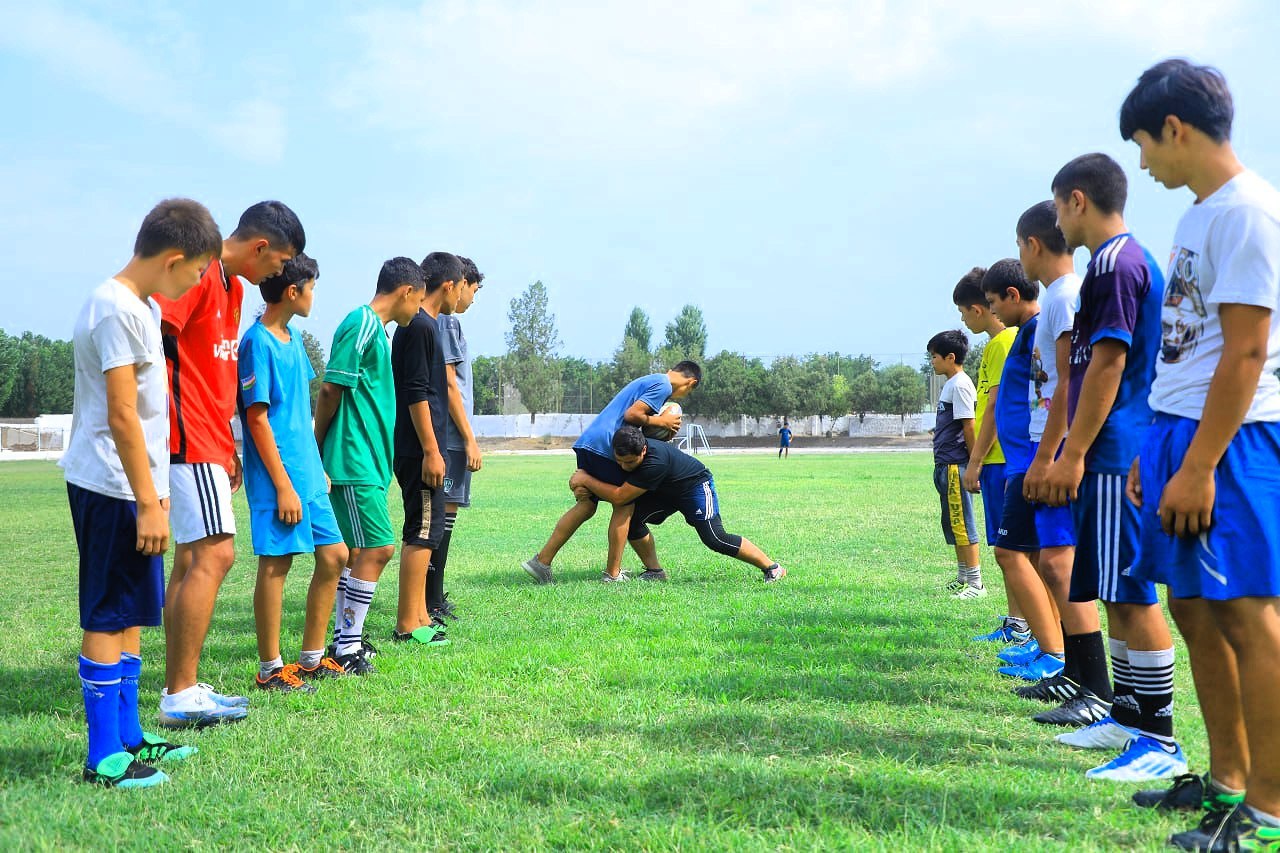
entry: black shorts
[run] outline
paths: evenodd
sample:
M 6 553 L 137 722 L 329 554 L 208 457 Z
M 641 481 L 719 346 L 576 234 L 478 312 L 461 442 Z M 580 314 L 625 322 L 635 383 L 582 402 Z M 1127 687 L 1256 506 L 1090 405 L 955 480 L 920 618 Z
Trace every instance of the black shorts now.
M 467 460 L 465 450 L 450 449 L 445 452 L 446 472 L 443 487 L 444 499 L 446 504 L 456 504 L 460 507 L 470 507 L 470 492 L 472 472 L 467 468 Z
M 612 486 L 620 486 L 626 482 L 626 472 L 611 458 L 607 459 L 591 451 L 575 447 L 576 458 L 578 467 L 594 478 Z M 591 499 L 598 502 L 599 498 L 592 494 Z
M 399 458 L 394 461 L 395 476 L 401 489 L 404 511 L 404 524 L 402 530 L 402 540 L 405 545 L 434 549 L 438 547 L 443 534 L 445 522 L 445 499 L 443 491 L 430 488 L 421 479 L 422 458 Z
M 719 516 L 719 502 L 713 478 L 709 477 L 689 488 L 678 496 L 664 495 L 654 491 L 647 491 L 633 502 L 632 530 L 637 532 L 647 524 L 662 524 L 667 518 L 679 512 L 688 524 L 695 527 Z
M 137 506 L 135 502 L 111 497 L 67 483 L 68 497 L 79 554 L 79 599 L 81 628 L 86 631 L 113 632 L 128 628 L 160 626 L 164 598 L 164 571 L 162 555 L 146 556 L 137 550 Z

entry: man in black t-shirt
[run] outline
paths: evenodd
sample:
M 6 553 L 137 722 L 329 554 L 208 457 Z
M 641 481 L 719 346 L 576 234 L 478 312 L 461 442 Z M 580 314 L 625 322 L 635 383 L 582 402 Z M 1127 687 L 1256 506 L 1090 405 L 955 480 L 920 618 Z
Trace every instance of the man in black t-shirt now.
M 615 505 L 635 503 L 627 538 L 646 568 L 640 579 L 665 581 L 668 577 L 657 561 L 655 543 L 647 524 L 659 524 L 679 511 L 709 549 L 757 566 L 768 583 L 785 577 L 786 571 L 747 539 L 726 532 L 722 524 L 714 481 L 708 469 L 697 459 L 680 451 L 669 443 L 645 438 L 639 428 L 624 425 L 613 435 L 612 446 L 615 460 L 626 474 L 625 482 L 617 487 L 603 482 L 579 469 L 570 480 L 570 489 L 585 488 L 601 499 Z M 617 571 L 621 565 L 608 567 L 608 571 Z

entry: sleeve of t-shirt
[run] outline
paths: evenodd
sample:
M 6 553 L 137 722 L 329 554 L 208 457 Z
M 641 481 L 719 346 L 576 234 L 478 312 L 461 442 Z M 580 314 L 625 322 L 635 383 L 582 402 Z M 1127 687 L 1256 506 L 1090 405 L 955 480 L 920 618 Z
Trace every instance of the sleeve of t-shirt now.
M 1089 341 L 1091 345 L 1105 339 L 1119 340 L 1127 346 L 1131 345 L 1136 324 L 1139 307 L 1150 285 L 1150 279 L 1144 262 L 1139 263 L 1121 256 L 1116 262 L 1113 272 L 1096 275 L 1090 295 L 1093 330 Z
M 1212 241 L 1214 254 L 1211 260 L 1216 273 L 1214 286 L 1206 298 L 1206 305 L 1235 304 L 1261 306 L 1276 312 L 1280 298 L 1280 222 L 1259 208 L 1241 206 L 1228 211 L 1221 217 Z
M 671 384 L 665 375 L 656 374 L 653 380 L 645 386 L 642 393 L 638 399 L 646 404 L 654 413 L 658 412 L 669 397 L 672 391 Z
M 100 356 L 102 373 L 126 365 L 147 363 L 150 358 L 146 343 L 146 336 L 143 317 L 124 311 L 117 311 L 103 317 L 91 333 L 93 343 Z
M 411 405 L 429 400 L 431 395 L 431 387 L 430 342 L 423 322 L 417 321 L 401 329 L 395 341 L 400 347 L 399 357 L 395 362 L 399 369 L 399 375 L 394 378 L 406 404 Z
M 959 381 L 954 384 L 953 409 L 953 418 L 957 420 L 974 418 L 976 411 L 976 390 L 971 381 Z
M 177 299 L 170 299 L 158 294 L 152 296 L 160 307 L 161 311 L 162 322 L 176 332 L 181 332 L 192 315 L 196 313 L 204 299 L 207 291 L 204 280 Z
M 260 347 L 256 335 L 246 334 L 241 341 L 238 357 L 239 392 L 243 407 L 247 410 L 251 406 L 257 403 L 263 403 L 269 406 L 273 381 L 273 369 L 269 353 L 265 347 Z
M 462 333 L 460 324 L 455 318 L 442 315 L 437 329 L 445 364 L 458 364 L 464 361 L 462 350 Z
M 343 321 L 335 333 L 324 375 L 325 382 L 353 389 L 358 383 L 362 351 L 359 345 L 363 323 L 353 322 L 348 319 Z
M 1074 323 L 1074 306 L 1073 301 L 1065 298 L 1056 298 L 1050 302 L 1045 313 L 1041 320 L 1046 326 L 1052 340 L 1056 343 L 1063 334 L 1071 333 Z

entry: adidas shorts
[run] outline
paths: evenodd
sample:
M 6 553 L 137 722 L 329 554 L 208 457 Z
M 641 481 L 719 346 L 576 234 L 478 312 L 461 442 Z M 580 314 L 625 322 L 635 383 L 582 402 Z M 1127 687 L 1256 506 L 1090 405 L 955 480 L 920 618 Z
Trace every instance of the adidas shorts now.
M 1080 486 L 1077 500 L 1071 504 L 1077 543 L 1068 599 L 1073 602 L 1091 602 L 1097 600 L 1113 603 L 1156 604 L 1158 599 L 1154 583 L 1129 576 L 1126 571 L 1133 563 L 1137 554 L 1140 522 L 1137 509 L 1124 495 L 1126 474 L 1086 472 Z
M 170 518 L 175 544 L 186 544 L 216 535 L 236 533 L 229 476 L 224 466 L 212 463 L 172 463 L 170 467 Z
M 381 486 L 366 484 L 334 484 L 329 495 L 330 501 L 344 542 L 351 548 L 377 548 L 395 544 L 396 540 L 391 524 L 388 506 L 387 490 Z

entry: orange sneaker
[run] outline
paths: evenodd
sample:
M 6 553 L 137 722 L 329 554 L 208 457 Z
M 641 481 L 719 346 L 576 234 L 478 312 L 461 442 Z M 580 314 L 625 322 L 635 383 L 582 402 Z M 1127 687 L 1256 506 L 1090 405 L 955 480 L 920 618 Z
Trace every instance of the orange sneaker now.
M 296 674 L 302 681 L 307 682 L 330 678 L 340 677 L 347 674 L 346 669 L 331 657 L 325 655 L 314 668 L 307 669 L 300 664 L 296 664 L 297 669 Z
M 294 692 L 307 693 L 314 693 L 317 689 L 312 685 L 302 681 L 298 674 L 300 669 L 298 664 L 292 663 L 273 670 L 265 680 L 260 674 L 254 678 L 257 689 L 288 693 Z

